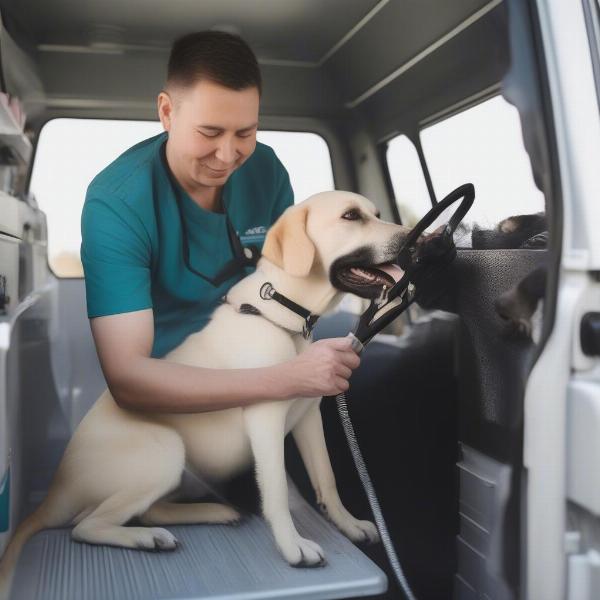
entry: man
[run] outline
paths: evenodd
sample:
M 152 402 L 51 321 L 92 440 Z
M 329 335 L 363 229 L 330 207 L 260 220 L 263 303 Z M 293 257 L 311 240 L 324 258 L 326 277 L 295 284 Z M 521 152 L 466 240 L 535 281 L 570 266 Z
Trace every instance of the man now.
M 241 271 L 217 287 L 191 270 L 212 279 L 233 256 L 228 237 L 225 210 L 236 230 L 242 232 L 260 226 L 269 227 L 294 200 L 288 174 L 270 147 L 256 142 L 261 82 L 257 59 L 240 37 L 213 30 L 186 35 L 175 42 L 170 55 L 166 87 L 158 96 L 158 115 L 166 132 L 130 148 L 99 174 L 89 186 L 83 210 L 81 256 L 85 275 L 88 316 L 103 372 L 115 401 L 124 408 L 165 412 L 199 412 L 247 405 L 261 401 L 336 394 L 348 388 L 347 380 L 360 361 L 345 337 L 318 341 L 293 360 L 266 368 L 230 370 L 206 369 L 157 360 L 203 327 L 225 293 L 245 274 Z M 185 262 L 182 248 L 189 247 L 189 263 Z

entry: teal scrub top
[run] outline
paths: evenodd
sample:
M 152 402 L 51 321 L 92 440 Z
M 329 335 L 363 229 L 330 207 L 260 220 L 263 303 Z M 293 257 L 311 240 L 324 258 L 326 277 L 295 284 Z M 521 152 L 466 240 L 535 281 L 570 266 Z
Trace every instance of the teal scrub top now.
M 151 357 L 161 357 L 177 346 L 190 334 L 203 328 L 227 291 L 244 276 L 255 269 L 249 267 L 217 288 L 188 270 L 183 260 L 181 224 L 174 191 L 159 151 L 168 138 L 164 132 L 130 148 L 96 176 L 88 187 L 81 218 L 81 258 L 84 270 L 88 318 L 153 308 L 154 340 Z M 222 191 L 222 200 L 232 223 L 243 244 L 263 245 L 266 231 L 294 201 L 287 171 L 269 146 L 257 142 L 256 150 L 227 180 Z M 212 279 L 233 256 L 227 234 L 225 214 L 208 211 L 200 206 L 178 185 L 188 237 L 190 265 Z

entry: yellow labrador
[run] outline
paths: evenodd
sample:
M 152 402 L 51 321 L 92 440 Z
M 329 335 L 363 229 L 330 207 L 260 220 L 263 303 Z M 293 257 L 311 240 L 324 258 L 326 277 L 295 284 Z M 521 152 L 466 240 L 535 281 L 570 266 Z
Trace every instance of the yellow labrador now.
M 153 526 L 184 523 L 231 523 L 241 517 L 233 508 L 219 503 L 170 503 L 165 497 L 177 490 L 185 467 L 207 481 L 220 482 L 251 466 L 254 459 L 263 512 L 284 558 L 293 566 L 313 566 L 324 562 L 324 553 L 318 544 L 299 535 L 290 516 L 284 460 L 284 436 L 291 430 L 324 514 L 352 541 L 377 540 L 377 531 L 372 522 L 357 520 L 341 505 L 325 442 L 318 398 L 301 398 L 256 404 L 248 407 L 193 414 L 138 413 L 120 408 L 107 389 L 80 423 L 68 445 L 43 504 L 19 526 L 0 564 L 0 584 L 7 585 L 23 543 L 38 530 L 74 524 L 72 538 L 90 543 L 145 549 L 174 549 L 178 541 L 168 530 Z M 277 291 L 317 315 L 332 309 L 346 292 L 374 298 L 398 279 L 402 272 L 391 264 L 408 232 L 406 228 L 379 220 L 374 204 L 360 195 L 344 192 L 324 192 L 288 209 L 269 231 L 255 272 L 233 286 L 204 329 L 191 335 L 164 359 L 210 369 L 263 367 L 291 359 L 310 343 L 302 334 L 304 318 L 260 292 L 266 281 Z M 240 313 L 242 304 L 252 305 L 261 315 Z M 136 515 L 146 527 L 123 526 Z

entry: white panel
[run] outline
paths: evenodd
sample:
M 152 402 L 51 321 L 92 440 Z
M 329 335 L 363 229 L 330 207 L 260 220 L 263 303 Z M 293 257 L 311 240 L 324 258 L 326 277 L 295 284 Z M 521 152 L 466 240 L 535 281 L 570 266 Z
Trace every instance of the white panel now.
M 19 253 L 19 240 L 0 235 L 0 275 L 6 276 L 6 287 L 7 293 L 10 297 L 10 301 L 7 306 L 7 314 L 0 314 L 0 485 L 7 494 L 6 488 L 2 485 L 9 467 L 10 457 L 9 423 L 11 415 L 8 414 L 7 379 L 6 365 L 10 342 L 11 322 L 13 309 L 17 304 Z M 0 533 L 0 555 L 7 540 L 8 533 Z M 6 514 L 0 515 L 0 522 L 6 518 Z M 8 508 L 10 514 L 11 510 L 10 501 Z
M 20 206 L 23 202 L 12 196 L 0 191 L 0 234 L 6 234 L 14 237 L 21 238 L 22 236 L 22 212 Z
M 569 384 L 568 401 L 568 428 L 567 449 L 568 453 L 567 470 L 567 490 L 569 498 L 595 514 L 600 515 L 600 398 L 600 382 L 575 380 Z

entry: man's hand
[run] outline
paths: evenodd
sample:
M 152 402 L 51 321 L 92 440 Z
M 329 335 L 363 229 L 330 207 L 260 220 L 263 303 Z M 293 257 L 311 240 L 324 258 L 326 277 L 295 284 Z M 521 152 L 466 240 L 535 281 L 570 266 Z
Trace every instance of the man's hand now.
M 358 367 L 360 363 L 360 358 L 352 348 L 352 342 L 350 337 L 342 337 L 319 340 L 310 345 L 306 350 L 290 361 L 278 366 L 286 378 L 287 386 L 284 398 L 329 396 L 338 394 L 345 391 L 349 388 L 348 380 L 352 374 L 352 370 Z

